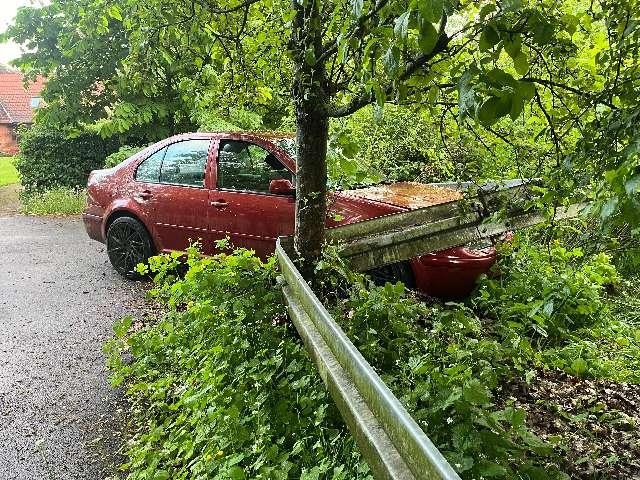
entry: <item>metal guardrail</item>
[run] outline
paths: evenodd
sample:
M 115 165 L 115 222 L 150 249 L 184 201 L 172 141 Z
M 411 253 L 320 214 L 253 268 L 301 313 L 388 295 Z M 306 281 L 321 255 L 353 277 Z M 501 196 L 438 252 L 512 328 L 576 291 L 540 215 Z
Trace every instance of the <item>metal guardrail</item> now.
M 372 470 L 375 479 L 396 480 L 460 480 L 457 474 L 341 329 L 300 274 L 287 252 L 291 247 L 291 237 L 282 237 L 277 241 L 276 252 L 284 280 L 282 288 L 291 318 L 330 393 Z M 543 222 L 546 216 L 538 211 L 523 212 L 522 205 L 527 186 L 521 180 L 506 184 L 497 183 L 478 197 L 385 216 L 327 230 L 327 240 L 341 244 L 341 254 L 354 269 L 363 270 L 408 259 L 426 252 L 440 250 Z M 513 201 L 505 218 L 486 223 L 486 207 L 503 198 L 510 194 Z M 557 220 L 575 217 L 590 204 L 582 203 L 556 209 L 555 216 Z
M 478 188 L 477 195 L 422 208 L 397 213 L 393 213 L 353 223 L 333 227 L 326 230 L 326 237 L 328 241 L 333 242 L 349 241 L 375 235 L 393 230 L 398 230 L 417 225 L 422 225 L 456 217 L 460 215 L 480 212 L 502 202 L 506 202 L 515 208 L 531 195 L 530 184 L 536 184 L 535 180 L 520 179 L 511 181 L 497 182 L 490 182 Z M 467 182 L 457 182 L 459 183 L 436 184 L 428 184 L 434 186 L 444 186 L 464 191 L 472 185 Z
M 351 268 L 362 271 L 410 259 L 426 252 L 431 252 L 462 245 L 502 234 L 507 232 L 532 226 L 543 222 L 546 216 L 537 210 L 529 213 L 508 213 L 502 220 L 486 222 L 480 213 L 465 214 L 378 234 L 358 239 L 344 245 L 340 249 L 340 254 L 349 264 Z M 557 208 L 554 215 L 556 220 L 575 218 L 591 204 L 581 203 Z M 409 219 L 411 213 L 421 214 L 420 209 L 413 212 L 405 212 Z
M 290 315 L 320 373 L 330 393 L 369 464 L 376 479 L 411 480 L 456 480 L 460 478 L 406 410 L 356 348 L 319 300 L 297 269 L 279 239 L 276 248 L 276 252 L 285 282 L 283 290 Z

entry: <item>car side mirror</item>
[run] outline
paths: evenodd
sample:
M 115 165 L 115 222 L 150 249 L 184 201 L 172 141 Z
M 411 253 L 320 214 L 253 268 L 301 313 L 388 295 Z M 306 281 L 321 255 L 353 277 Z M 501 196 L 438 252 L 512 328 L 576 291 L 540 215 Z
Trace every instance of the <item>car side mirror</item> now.
M 269 188 L 269 192 L 273 194 L 284 195 L 295 195 L 295 188 L 290 180 L 284 179 L 276 179 L 270 181 Z

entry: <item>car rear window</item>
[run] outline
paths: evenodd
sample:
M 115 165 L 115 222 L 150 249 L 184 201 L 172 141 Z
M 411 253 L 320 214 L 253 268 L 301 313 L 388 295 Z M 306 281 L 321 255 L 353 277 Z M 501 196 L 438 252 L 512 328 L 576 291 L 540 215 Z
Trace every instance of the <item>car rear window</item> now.
M 207 162 L 210 140 L 188 140 L 181 142 L 172 144 L 168 146 L 160 171 L 160 182 L 164 183 L 182 185 L 204 187 L 205 170 Z
M 150 156 L 141 163 L 136 170 L 135 179 L 138 181 L 150 183 L 159 183 L 160 171 L 163 159 L 166 152 L 166 148 L 163 148 Z

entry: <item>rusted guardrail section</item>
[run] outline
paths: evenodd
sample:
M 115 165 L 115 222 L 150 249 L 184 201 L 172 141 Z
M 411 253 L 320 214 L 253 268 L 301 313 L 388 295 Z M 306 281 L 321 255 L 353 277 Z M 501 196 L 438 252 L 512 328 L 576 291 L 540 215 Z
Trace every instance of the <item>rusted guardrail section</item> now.
M 388 231 L 353 240 L 340 248 L 340 254 L 354 270 L 362 271 L 406 260 L 427 252 L 431 252 L 462 245 L 542 223 L 546 220 L 545 214 L 536 210 L 525 213 L 509 213 L 500 220 L 488 221 L 479 213 L 469 213 L 442 219 L 397 230 Z M 574 218 L 590 206 L 588 202 L 556 208 L 554 219 L 559 220 Z M 411 213 L 421 214 L 420 209 L 412 212 L 403 212 L 408 219 Z
M 327 240 L 331 242 L 346 242 L 376 235 L 394 230 L 400 230 L 414 226 L 437 222 L 467 214 L 479 218 L 481 213 L 503 202 L 509 204 L 512 211 L 516 211 L 524 202 L 527 198 L 532 196 L 530 185 L 538 183 L 536 179 L 518 179 L 518 180 L 490 182 L 478 188 L 476 195 L 462 199 L 398 213 L 394 213 L 358 222 L 331 228 L 326 230 Z M 457 189 L 464 192 L 472 186 L 467 182 L 454 183 L 428 184 L 435 186 L 440 186 Z
M 283 290 L 291 318 L 318 368 L 320 374 L 343 417 L 369 464 L 376 479 L 411 480 L 460 479 L 457 474 L 349 339 L 319 300 L 297 269 L 279 239 L 276 248 L 276 252 L 284 279 Z

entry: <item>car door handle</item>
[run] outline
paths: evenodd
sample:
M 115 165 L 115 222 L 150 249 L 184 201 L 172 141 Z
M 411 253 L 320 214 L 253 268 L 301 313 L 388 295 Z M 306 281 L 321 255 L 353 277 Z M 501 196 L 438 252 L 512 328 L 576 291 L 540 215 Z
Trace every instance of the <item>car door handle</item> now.
M 229 204 L 225 201 L 223 200 L 220 200 L 216 201 L 212 201 L 211 200 L 210 205 L 213 206 L 220 208 L 227 206 Z
M 136 196 L 139 200 L 145 201 L 150 199 L 153 196 L 151 192 L 152 191 L 146 190 L 143 191 L 138 193 Z

